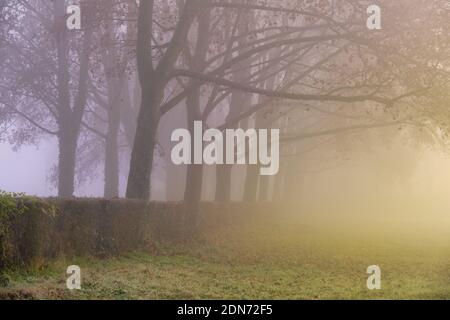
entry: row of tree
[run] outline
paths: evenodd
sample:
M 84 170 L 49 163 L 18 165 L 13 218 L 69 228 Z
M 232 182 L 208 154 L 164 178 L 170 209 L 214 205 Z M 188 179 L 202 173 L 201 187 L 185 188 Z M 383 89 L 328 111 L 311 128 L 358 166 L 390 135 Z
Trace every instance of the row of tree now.
M 173 176 L 170 160 L 169 128 L 184 126 L 192 132 L 194 121 L 201 121 L 214 128 L 280 128 L 282 132 L 281 174 L 273 178 L 259 176 L 257 166 L 237 168 L 230 165 L 216 166 L 215 179 L 205 176 L 205 167 L 200 164 L 187 166 L 184 200 L 193 203 L 200 201 L 205 186 L 214 188 L 217 201 L 229 201 L 238 182 L 233 182 L 233 170 L 241 170 L 240 198 L 248 201 L 274 199 L 285 184 L 290 185 L 302 169 L 301 155 L 316 150 L 338 149 L 352 133 L 372 128 L 408 126 L 440 138 L 445 137 L 447 126 L 450 43 L 450 12 L 445 0 L 420 0 L 378 1 L 381 8 L 382 30 L 369 30 L 367 8 L 374 3 L 367 0 L 313 0 L 309 1 L 281 0 L 276 2 L 265 0 L 80 0 L 83 27 L 80 31 L 66 29 L 67 3 L 63 0 L 3 0 L 0 5 L 0 67 L 0 136 L 19 146 L 26 143 L 36 143 L 50 135 L 57 138 L 59 149 L 59 161 L 53 177 L 61 197 L 74 196 L 76 182 L 89 177 L 97 166 L 104 168 L 104 195 L 108 198 L 119 197 L 119 172 L 128 172 L 126 198 L 149 199 L 159 166 L 165 167 L 165 183 L 168 191 L 180 185 L 179 176 Z

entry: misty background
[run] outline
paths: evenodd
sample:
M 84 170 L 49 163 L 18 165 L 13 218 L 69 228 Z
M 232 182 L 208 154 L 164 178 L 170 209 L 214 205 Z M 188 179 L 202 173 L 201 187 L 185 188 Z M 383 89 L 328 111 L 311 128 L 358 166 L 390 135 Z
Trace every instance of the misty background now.
M 195 203 L 202 201 L 278 202 L 293 205 L 334 201 L 343 203 L 418 199 L 442 201 L 450 184 L 450 169 L 448 133 L 450 127 L 449 102 L 449 41 L 447 29 L 450 11 L 445 1 L 414 0 L 401 2 L 380 1 L 377 19 L 381 19 L 383 28 L 369 29 L 371 1 L 318 1 L 303 2 L 284 0 L 275 6 L 266 1 L 112 1 L 78 1 L 82 28 L 73 31 L 66 25 L 74 13 L 66 12 L 68 2 L 6 0 L 1 3 L 1 24 L 0 133 L 0 189 L 40 196 L 124 198 Z M 280 172 L 274 177 L 258 176 L 258 166 L 232 165 L 209 166 L 205 165 L 174 166 L 170 158 L 172 132 L 180 127 L 192 131 L 194 121 L 202 121 L 208 127 L 221 129 L 281 129 Z

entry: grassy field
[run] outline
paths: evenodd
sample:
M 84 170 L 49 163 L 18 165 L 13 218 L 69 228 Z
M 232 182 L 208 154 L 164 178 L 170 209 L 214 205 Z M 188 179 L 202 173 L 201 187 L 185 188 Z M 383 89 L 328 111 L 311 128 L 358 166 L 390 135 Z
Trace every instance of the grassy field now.
M 182 245 L 158 245 L 141 252 L 134 252 L 122 257 L 106 259 L 87 258 L 73 259 L 61 259 L 40 270 L 9 273 L 10 285 L 0 291 L 0 297 L 47 299 L 450 299 L 450 244 L 447 227 L 449 221 L 428 223 L 420 220 L 406 224 L 397 220 L 378 221 L 367 227 L 367 223 L 349 225 L 340 219 L 323 219 L 328 222 L 289 218 L 273 223 L 267 221 L 257 224 L 253 223 L 207 235 L 200 241 Z M 82 271 L 82 290 L 70 292 L 65 287 L 67 265 L 78 264 Z M 366 268 L 371 265 L 379 265 L 382 271 L 382 290 L 371 291 L 366 288 Z

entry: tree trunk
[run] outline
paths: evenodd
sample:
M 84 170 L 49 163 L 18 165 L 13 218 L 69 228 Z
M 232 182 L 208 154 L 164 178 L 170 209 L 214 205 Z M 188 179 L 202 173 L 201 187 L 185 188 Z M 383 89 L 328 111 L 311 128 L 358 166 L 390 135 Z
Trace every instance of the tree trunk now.
M 123 128 L 126 139 L 130 149 L 133 145 L 134 139 L 136 132 L 136 125 L 138 114 L 139 108 L 141 104 L 141 100 L 142 94 L 140 89 L 140 85 L 138 79 L 136 79 L 134 85 L 132 94 L 126 82 L 123 89 L 123 107 L 121 110 L 121 124 Z
M 200 202 L 201 200 L 202 187 L 203 177 L 203 165 L 189 165 L 187 172 L 187 179 L 185 193 L 184 197 L 184 201 L 189 203 L 192 202 Z
M 189 0 L 184 6 L 177 25 L 167 49 L 156 68 L 153 65 L 151 44 L 152 40 L 153 10 L 154 0 L 140 1 L 139 8 L 138 29 L 136 55 L 139 78 L 142 94 L 141 105 L 137 122 L 136 132 L 131 156 L 126 198 L 148 200 L 150 196 L 151 173 L 153 166 L 157 127 L 160 119 L 160 112 L 159 107 L 162 99 L 169 74 L 178 59 L 183 47 L 193 19 L 193 9 L 198 2 Z
M 231 200 L 231 178 L 232 170 L 233 166 L 224 164 L 216 167 L 216 191 L 215 200 L 219 202 L 227 202 Z
M 62 132 L 59 136 L 59 151 L 58 174 L 58 196 L 63 198 L 72 197 L 74 193 L 75 183 L 75 176 L 76 154 L 78 136 L 72 133 L 71 127 L 70 126 L 66 127 L 61 127 Z
M 260 176 L 259 179 L 259 201 L 264 202 L 269 201 L 269 181 L 270 183 L 269 177 L 265 176 Z
M 184 198 L 184 202 L 191 203 L 200 202 L 201 198 L 202 187 L 203 177 L 203 165 L 196 164 L 192 164 L 187 166 L 187 174 Z M 186 102 L 187 106 L 187 111 L 188 125 L 189 131 L 191 135 L 191 155 L 194 155 L 194 124 L 196 120 L 200 121 L 201 117 L 199 115 L 200 94 L 200 90 L 196 90 L 191 94 L 189 95 Z
M 216 167 L 216 193 L 215 197 L 216 201 L 223 202 L 231 201 L 232 173 L 233 165 L 228 165 L 224 164 Z M 225 120 L 225 122 L 231 121 L 241 114 L 245 110 L 251 106 L 251 94 L 237 90 L 232 90 L 230 102 L 230 110 Z M 248 62 L 239 62 L 236 69 L 233 73 L 233 81 L 240 83 L 245 83 L 251 76 L 251 68 L 248 68 Z M 248 12 L 240 14 L 237 31 L 236 34 L 241 36 L 247 34 L 253 21 L 253 14 Z M 249 40 L 244 36 L 238 42 L 239 46 L 245 46 Z M 238 128 L 240 124 L 236 124 L 226 129 L 234 129 Z M 241 49 L 236 51 L 240 53 Z
M 197 35 L 197 40 L 194 53 L 192 59 L 189 60 L 190 67 L 201 72 L 204 71 L 208 48 L 210 33 L 210 9 L 204 9 L 201 13 L 198 18 L 199 27 Z M 201 201 L 203 180 L 203 165 L 193 164 L 187 166 L 187 174 L 184 200 L 188 203 L 198 203 Z M 194 125 L 195 121 L 202 121 L 201 108 L 201 91 L 199 86 L 198 88 L 188 95 L 186 100 L 187 114 L 187 121 L 189 130 L 191 134 L 191 155 L 194 155 Z M 201 84 L 194 80 L 190 80 L 190 84 L 200 86 Z M 192 226 L 195 230 L 196 226 L 195 217 L 191 217 L 194 221 Z M 196 214 L 193 210 L 192 214 Z
M 57 45 L 57 73 L 58 111 L 59 142 L 58 185 L 58 195 L 61 197 L 72 197 L 74 192 L 77 143 L 87 98 L 87 88 L 89 76 L 89 60 L 91 49 L 92 29 L 88 28 L 84 31 L 84 35 L 81 53 L 79 57 L 79 74 L 77 91 L 74 100 L 73 107 L 71 107 L 70 80 L 70 73 L 69 44 L 66 30 L 65 28 L 55 34 Z M 57 24 L 65 20 L 61 19 L 65 16 L 65 6 L 64 1 L 55 1 L 54 6 L 54 17 Z
M 244 197 L 244 201 L 247 202 L 255 202 L 257 198 L 257 191 L 259 175 L 258 176 L 259 172 L 258 166 L 247 166 L 247 173 L 245 182 Z
M 285 175 L 286 171 L 284 166 L 281 166 L 278 174 L 275 178 L 274 189 L 273 193 L 274 195 L 273 197 L 275 202 L 282 202 L 283 200 L 283 195 L 285 192 L 285 190 L 289 190 L 288 188 L 284 188 L 285 184 Z
M 137 126 L 130 163 L 130 169 L 127 188 L 126 197 L 132 199 L 139 199 L 146 200 L 150 199 L 150 185 L 151 173 L 153 165 L 157 126 L 159 120 L 155 113 L 157 109 L 154 105 L 159 100 L 154 98 L 154 94 L 152 92 L 143 90 L 142 97 L 142 101 L 137 123 Z
M 203 164 L 195 164 L 193 163 L 187 166 L 187 173 L 184 200 L 186 204 L 185 221 L 185 238 L 188 239 L 193 238 L 197 233 L 197 219 L 202 190 L 203 176 Z M 187 112 L 187 119 L 189 131 L 191 135 L 191 156 L 194 157 L 194 122 L 201 119 L 200 112 L 200 90 L 197 89 L 188 96 L 186 100 Z
M 119 159 L 118 152 L 119 154 L 118 145 L 118 136 L 120 125 L 120 118 L 119 111 L 115 107 L 109 119 L 108 131 L 106 137 L 105 158 L 105 172 L 104 197 L 109 199 L 119 197 Z

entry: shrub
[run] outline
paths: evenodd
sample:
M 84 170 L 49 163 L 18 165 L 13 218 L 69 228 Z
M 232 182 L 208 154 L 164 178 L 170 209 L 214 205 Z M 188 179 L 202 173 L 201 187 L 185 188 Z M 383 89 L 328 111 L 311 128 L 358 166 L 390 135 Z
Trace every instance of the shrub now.
M 51 250 L 52 240 L 54 230 L 53 226 L 55 217 L 57 212 L 56 208 L 42 200 L 20 194 L 0 191 L 0 270 L 10 266 L 25 266 L 34 265 L 40 263 L 44 255 L 48 255 Z
M 4 268 L 8 262 L 10 256 L 13 249 L 10 242 L 11 223 L 15 217 L 24 213 L 25 209 L 24 207 L 19 205 L 16 199 L 24 195 L 19 194 L 10 193 L 0 190 L 0 270 Z

